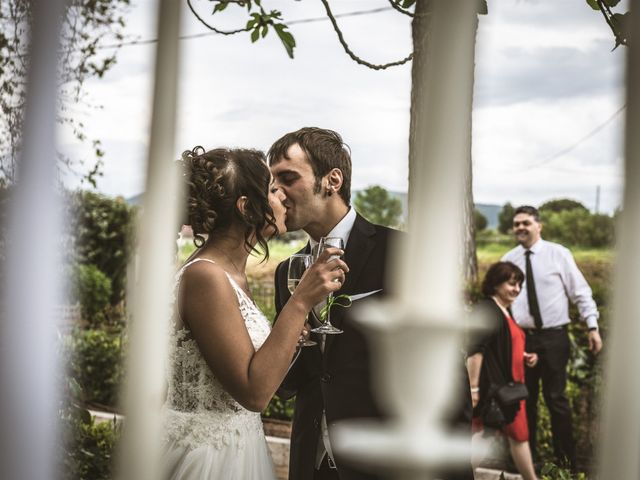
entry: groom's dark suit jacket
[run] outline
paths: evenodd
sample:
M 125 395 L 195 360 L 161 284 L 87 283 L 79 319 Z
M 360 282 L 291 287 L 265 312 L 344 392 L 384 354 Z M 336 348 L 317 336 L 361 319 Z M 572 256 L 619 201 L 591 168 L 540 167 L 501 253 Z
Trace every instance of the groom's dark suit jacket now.
M 328 426 L 341 419 L 356 418 L 384 418 L 384 413 L 372 393 L 373 384 L 371 376 L 369 346 L 361 330 L 354 322 L 349 308 L 331 308 L 331 323 L 345 332 L 337 335 L 327 335 L 324 354 L 318 345 L 302 348 L 300 355 L 292 367 L 278 391 L 280 397 L 286 399 L 296 395 L 290 454 L 290 480 L 308 480 L 313 479 L 322 412 L 324 407 Z M 343 294 L 354 295 L 382 289 L 376 296 L 384 295 L 387 276 L 385 272 L 388 243 L 390 239 L 401 234 L 395 230 L 372 224 L 357 214 L 345 251 L 344 260 L 350 268 L 343 286 L 336 295 Z M 288 260 L 278 264 L 275 276 L 276 291 L 275 296 L 276 310 L 278 314 L 290 296 L 287 286 Z M 337 456 L 336 461 L 341 480 L 362 480 L 380 477 L 351 470 Z M 461 402 L 467 409 L 458 416 L 470 419 L 471 411 L 466 372 L 461 387 Z M 312 338 L 319 343 L 319 337 L 312 333 Z

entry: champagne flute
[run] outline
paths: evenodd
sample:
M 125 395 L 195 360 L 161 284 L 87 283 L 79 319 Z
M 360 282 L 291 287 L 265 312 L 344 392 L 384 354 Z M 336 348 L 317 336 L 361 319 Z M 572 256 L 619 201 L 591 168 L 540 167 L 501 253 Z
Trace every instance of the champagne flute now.
M 289 262 L 287 282 L 287 288 L 292 295 L 300 282 L 303 275 L 306 270 L 312 263 L 312 256 L 309 254 L 294 254 L 289 258 Z M 298 343 L 301 346 L 313 346 L 317 344 L 315 341 L 307 339 Z
M 326 310 L 326 314 L 325 318 L 318 318 L 323 324 L 319 327 L 310 330 L 315 333 L 328 334 L 341 334 L 343 331 L 333 326 L 330 321 L 330 305 Z M 332 247 L 344 250 L 344 240 L 340 237 L 321 237 L 318 247 L 317 257 L 319 257 L 325 249 Z M 328 296 L 328 302 L 331 302 L 333 294 L 331 291 Z M 336 258 L 338 256 L 333 256 L 329 260 Z

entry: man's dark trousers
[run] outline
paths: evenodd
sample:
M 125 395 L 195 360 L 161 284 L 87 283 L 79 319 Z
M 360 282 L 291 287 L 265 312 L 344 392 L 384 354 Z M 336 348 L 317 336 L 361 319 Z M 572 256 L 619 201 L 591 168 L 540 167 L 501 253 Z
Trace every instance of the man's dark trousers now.
M 567 375 L 567 368 L 570 352 L 570 344 L 566 326 L 557 328 L 537 330 L 528 330 L 526 340 L 526 351 L 530 353 L 537 353 L 540 358 L 535 368 L 527 368 L 525 379 L 529 393 L 529 397 L 526 402 L 530 447 L 535 461 L 537 442 L 537 406 L 541 380 L 544 399 L 550 413 L 553 438 L 553 444 L 555 456 L 560 462 L 565 461 L 575 470 L 575 446 L 572 429 L 572 412 L 570 404 L 565 394 Z

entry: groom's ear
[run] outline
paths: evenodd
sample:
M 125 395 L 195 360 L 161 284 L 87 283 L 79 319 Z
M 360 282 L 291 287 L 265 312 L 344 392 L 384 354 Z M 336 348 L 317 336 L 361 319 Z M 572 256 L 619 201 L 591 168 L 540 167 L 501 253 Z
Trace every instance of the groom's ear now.
M 342 186 L 343 182 L 343 175 L 342 171 L 338 168 L 334 168 L 326 175 L 327 183 L 327 189 L 329 189 L 334 193 L 339 192 Z

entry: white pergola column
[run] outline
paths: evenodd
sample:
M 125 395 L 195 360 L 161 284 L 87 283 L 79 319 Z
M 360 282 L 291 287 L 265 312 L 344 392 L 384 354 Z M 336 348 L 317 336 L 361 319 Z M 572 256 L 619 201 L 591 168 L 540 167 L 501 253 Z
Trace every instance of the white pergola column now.
M 410 166 L 410 215 L 407 243 L 395 252 L 392 271 L 396 279 L 391 300 L 363 305 L 359 308 L 359 320 L 370 335 L 374 355 L 372 368 L 377 377 L 377 396 L 393 417 L 389 423 L 352 421 L 339 425 L 335 432 L 335 448 L 343 455 L 371 470 L 388 469 L 399 479 L 427 479 L 443 467 L 470 459 L 470 434 L 457 437 L 447 431 L 443 419 L 458 377 L 459 341 L 463 326 L 462 313 L 462 275 L 459 268 L 460 231 L 463 209 L 464 174 L 470 148 L 470 131 L 477 2 L 466 0 L 417 0 L 415 16 L 426 15 L 420 23 L 414 18 L 414 57 L 412 95 L 413 126 L 410 144 L 412 162 Z M 416 25 L 427 30 L 416 33 Z
M 122 441 L 120 447 L 120 465 L 119 478 L 131 480 L 155 480 L 163 478 L 161 453 L 162 439 L 161 409 L 165 392 L 165 367 L 167 360 L 168 332 L 173 275 L 175 267 L 172 261 L 175 253 L 180 196 L 180 184 L 174 164 L 174 140 L 179 54 L 178 37 L 182 2 L 174 0 L 161 0 L 159 6 L 158 35 L 150 142 L 147 167 L 147 176 L 142 216 L 138 229 L 139 269 L 132 289 L 133 307 L 133 318 L 129 328 L 130 340 L 124 396 L 125 421 Z
M 630 29 L 631 37 L 627 54 L 626 91 L 627 101 L 625 144 L 625 184 L 623 200 L 623 210 L 617 226 L 617 257 L 613 296 L 613 312 L 609 329 L 610 335 L 605 344 L 606 366 L 603 379 L 605 387 L 599 451 L 599 478 L 603 480 L 616 479 L 640 479 L 640 461 L 638 457 L 640 450 L 640 376 L 637 371 L 640 364 L 640 250 L 637 243 L 640 238 L 640 0 L 631 0 L 632 24 Z
M 5 256 L 2 274 L 0 337 L 0 476 L 7 479 L 24 480 L 51 478 L 54 465 L 54 449 L 57 438 L 57 409 L 59 396 L 56 383 L 60 366 L 56 353 L 56 323 L 55 308 L 61 304 L 62 283 L 60 250 L 61 234 L 61 197 L 57 189 L 56 145 L 55 140 L 57 97 L 57 56 L 64 0 L 42 0 L 32 2 L 33 25 L 31 34 L 27 97 L 21 153 L 17 169 L 17 180 L 13 186 L 7 212 Z

